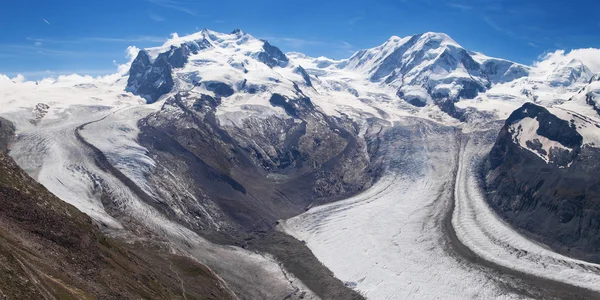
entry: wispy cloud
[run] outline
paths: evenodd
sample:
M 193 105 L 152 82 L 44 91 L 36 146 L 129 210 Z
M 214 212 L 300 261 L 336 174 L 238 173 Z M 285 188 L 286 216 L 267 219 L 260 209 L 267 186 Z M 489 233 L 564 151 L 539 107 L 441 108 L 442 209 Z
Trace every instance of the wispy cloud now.
M 155 5 L 183 12 L 190 15 L 194 16 L 198 16 L 196 12 L 186 7 L 185 4 L 178 1 L 170 0 L 146 0 L 149 2 Z
M 104 75 L 116 73 L 114 69 L 81 69 L 79 70 L 39 70 L 21 71 L 17 72 L 13 71 L 4 71 L 0 72 L 0 74 L 4 74 L 10 77 L 16 76 L 20 74 L 26 77 L 35 77 L 33 78 L 42 77 L 51 77 L 55 76 L 76 74 L 95 75 Z
M 83 38 L 80 40 L 85 41 L 105 42 L 114 43 L 120 43 L 143 42 L 151 42 L 156 43 L 165 42 L 167 38 L 155 36 L 139 36 L 137 37 L 114 38 L 108 37 L 89 37 Z
M 45 48 L 40 46 L 30 45 L 0 44 L 0 55 L 11 55 L 18 54 L 21 56 L 26 55 L 35 56 L 33 55 L 46 56 L 59 56 L 82 57 L 87 57 L 91 56 L 98 57 L 110 57 L 115 55 L 110 53 L 100 52 L 78 51 Z
M 345 41 L 340 41 L 341 46 L 339 47 L 346 49 L 354 49 L 355 47 L 351 44 Z
M 447 5 L 453 8 L 458 9 L 464 12 L 467 11 L 472 10 L 473 8 L 473 6 L 461 3 L 451 2 L 450 1 Z
M 76 44 L 92 42 L 117 43 L 137 43 L 142 42 L 161 43 L 166 41 L 168 39 L 166 37 L 156 36 L 137 36 L 135 37 L 85 37 L 70 39 L 39 38 L 29 37 L 25 38 L 28 40 L 34 42 L 34 44 L 38 43 L 55 44 Z
M 337 48 L 338 49 L 342 52 L 345 52 L 345 54 L 354 54 L 356 51 L 356 47 L 350 43 L 345 41 L 340 41 L 339 43 L 333 44 L 332 45 L 333 48 Z
M 360 22 L 361 21 L 365 19 L 365 16 L 363 15 L 359 15 L 352 18 L 347 21 L 348 25 L 353 26 Z
M 526 41 L 528 44 L 531 43 L 536 44 L 540 43 L 539 41 L 523 34 L 519 34 L 496 23 L 493 19 L 488 16 L 484 16 L 483 21 L 487 24 L 493 29 L 507 36 L 512 38 Z
M 356 47 L 350 43 L 345 41 L 327 41 L 315 40 L 291 37 L 279 37 L 272 36 L 268 37 L 261 37 L 266 40 L 277 46 L 282 47 L 282 50 L 289 51 L 293 51 L 310 50 L 310 47 L 322 48 L 326 48 L 333 49 L 340 53 L 344 56 L 349 53 L 353 53 L 356 51 Z
M 148 16 L 151 19 L 157 22 L 162 22 L 166 20 L 165 18 L 157 14 L 153 13 L 149 13 Z
M 36 41 L 35 40 L 34 45 L 38 47 L 41 46 L 42 46 L 43 43 L 40 41 Z
M 48 25 L 51 25 L 50 22 L 43 18 L 40 19 Z

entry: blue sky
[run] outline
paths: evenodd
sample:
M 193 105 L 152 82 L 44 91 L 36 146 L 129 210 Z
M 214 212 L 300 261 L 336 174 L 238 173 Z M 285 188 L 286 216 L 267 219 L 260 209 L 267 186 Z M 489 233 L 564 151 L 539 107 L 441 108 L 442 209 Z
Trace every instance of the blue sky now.
M 529 64 L 546 51 L 592 47 L 600 49 L 600 1 L 567 0 L 457 0 L 453 1 L 431 0 L 359 1 L 351 0 L 257 1 L 235 0 L 205 1 L 175 0 L 105 0 L 101 1 L 61 0 L 2 0 L 0 10 L 0 74 L 15 75 L 22 72 L 28 79 L 73 72 L 95 75 L 114 73 L 116 69 L 115 63 L 126 62 L 125 49 L 132 44 L 141 48 L 159 45 L 175 31 L 181 35 L 206 28 L 227 33 L 238 27 L 256 37 L 268 39 L 284 51 L 300 51 L 309 55 L 347 58 L 356 50 L 377 46 L 393 35 L 405 36 L 428 31 L 445 32 L 466 48 L 494 56 Z

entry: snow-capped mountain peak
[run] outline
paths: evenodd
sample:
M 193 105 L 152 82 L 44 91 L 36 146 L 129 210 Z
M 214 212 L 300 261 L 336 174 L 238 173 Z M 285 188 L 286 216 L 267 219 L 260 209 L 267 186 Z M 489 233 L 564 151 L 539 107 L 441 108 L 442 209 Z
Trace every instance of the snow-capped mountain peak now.
M 155 102 L 163 95 L 175 89 L 180 91 L 189 90 L 204 82 L 210 85 L 215 83 L 227 85 L 225 95 L 230 96 L 233 92 L 233 87 L 256 76 L 262 77 L 259 81 L 279 80 L 281 76 L 275 72 L 266 70 L 276 67 L 286 67 L 290 59 L 278 48 L 272 45 L 268 41 L 258 39 L 238 29 L 230 33 L 221 33 L 206 29 L 190 35 L 182 36 L 175 35 L 161 46 L 142 50 L 132 65 L 129 74 L 128 90 L 145 98 L 150 102 Z M 248 75 L 249 71 L 257 76 Z
M 552 85 L 559 86 L 567 86 L 572 84 L 576 82 L 588 82 L 594 74 L 581 60 L 575 58 L 563 65 L 562 64 L 558 65 L 555 69 L 551 71 L 547 78 L 551 83 Z
M 528 75 L 529 71 L 527 67 L 505 60 L 497 59 L 468 51 L 445 33 L 428 32 L 403 38 L 393 36 L 380 46 L 369 49 L 359 51 L 348 60 L 345 66 L 346 70 L 360 73 L 369 81 L 397 90 L 397 95 L 401 98 L 416 106 L 423 106 L 433 103 L 455 102 L 460 99 L 470 99 L 489 88 L 492 84 L 511 81 L 517 78 Z
M 470 99 L 517 100 L 519 105 L 526 101 L 567 99 L 593 77 L 593 72 L 579 59 L 554 58 L 529 66 L 467 50 L 446 34 L 430 32 L 404 37 L 393 36 L 379 46 L 359 51 L 347 59 L 335 60 L 324 57 L 312 58 L 300 53 L 284 53 L 274 45 L 237 29 L 228 34 L 205 29 L 194 34 L 183 36 L 175 35 L 160 47 L 144 49 L 132 64 L 129 79 L 128 90 L 153 102 L 168 93 L 193 90 L 210 94 L 215 97 L 229 97 L 237 99 L 222 102 L 224 107 L 244 104 L 269 105 L 268 98 L 276 93 L 291 99 L 301 94 L 312 99 L 320 107 L 331 113 L 338 113 L 341 104 L 346 114 L 359 108 L 375 114 L 384 103 L 398 102 L 413 108 L 435 105 L 454 118 L 463 119 L 467 105 L 456 108 L 455 103 Z M 497 107 L 486 105 L 485 109 Z M 365 106 L 365 98 L 370 104 Z

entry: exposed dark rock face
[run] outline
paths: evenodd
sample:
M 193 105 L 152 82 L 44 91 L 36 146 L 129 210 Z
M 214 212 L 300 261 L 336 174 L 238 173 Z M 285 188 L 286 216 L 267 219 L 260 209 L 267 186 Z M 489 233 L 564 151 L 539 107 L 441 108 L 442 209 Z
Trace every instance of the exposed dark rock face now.
M 590 105 L 600 116 L 600 91 L 594 90 L 590 90 L 589 91 L 587 87 L 581 90 L 585 92 L 586 92 L 585 97 L 586 104 Z M 591 85 L 593 82 L 600 81 L 600 74 L 596 74 L 590 79 L 589 84 Z
M 306 71 L 302 66 L 300 66 L 295 69 L 296 74 L 297 73 L 300 74 L 303 78 L 306 85 L 306 86 L 311 87 L 313 86 L 309 75 Z
M 461 121 L 465 121 L 467 116 L 466 111 L 467 110 L 456 107 L 455 102 L 454 100 L 448 99 L 443 97 L 441 98 L 446 100 L 438 101 L 437 104 L 441 110 L 446 113 L 452 117 Z
M 127 90 L 146 99 L 147 103 L 152 103 L 156 101 L 163 95 L 171 91 L 174 85 L 172 74 L 172 67 L 168 60 L 179 63 L 178 58 L 174 55 L 170 56 L 164 53 L 158 56 L 156 60 L 152 64 L 146 51 L 142 49 L 132 64 L 127 86 Z M 183 50 L 178 52 L 183 53 Z
M 212 92 L 218 97 L 228 97 L 234 94 L 234 89 L 229 85 L 225 83 L 219 82 L 206 82 L 205 84 L 207 89 Z
M 207 112 L 214 109 L 215 108 L 222 103 L 220 98 L 215 98 L 211 96 L 204 94 L 202 94 L 193 104 L 193 108 L 195 111 L 202 112 Z
M 275 46 L 271 45 L 268 41 L 263 40 L 264 44 L 263 45 L 264 52 L 260 52 L 258 55 L 259 60 L 267 65 L 272 68 L 276 66 L 284 66 L 290 61 L 287 57 L 280 49 Z
M 595 99 L 593 94 L 589 93 L 585 96 L 586 104 L 590 105 L 600 116 L 600 108 L 598 105 L 598 100 Z
M 512 150 L 515 146 L 518 147 L 509 131 L 509 126 L 525 118 L 529 118 L 536 119 L 539 124 L 539 128 L 537 130 L 537 134 L 553 141 L 556 141 L 573 150 L 568 158 L 573 161 L 580 151 L 583 139 L 571 123 L 557 117 L 544 108 L 531 103 L 526 103 L 519 109 L 514 112 L 510 115 L 501 131 L 497 141 L 490 154 L 490 165 L 493 170 L 504 162 L 507 152 Z M 567 164 L 554 163 L 558 166 L 564 167 Z M 554 157 L 550 157 L 552 162 Z M 558 158 L 559 154 L 554 155 Z M 534 140 L 530 143 L 536 143 Z
M 184 43 L 181 47 L 177 47 L 171 46 L 170 50 L 167 52 L 159 54 L 159 59 L 162 55 L 166 57 L 167 61 L 172 68 L 182 68 L 187 63 L 189 55 L 190 55 L 190 51 L 189 47 Z
M 294 99 L 289 99 L 279 94 L 273 94 L 269 100 L 270 104 L 276 107 L 282 107 L 286 112 L 290 116 L 294 118 L 298 117 L 300 113 L 307 113 L 314 109 L 314 106 L 309 98 L 305 97 L 301 97 Z
M 225 126 L 217 120 L 214 108 L 219 104 L 219 100 L 206 95 L 198 96 L 179 94 L 166 102 L 162 110 L 142 120 L 140 141 L 155 156 L 159 166 L 153 177 L 158 190 L 166 192 L 161 198 L 167 211 L 176 208 L 183 212 L 176 214 L 172 211 L 168 214 L 178 218 L 190 227 L 207 235 L 237 235 L 242 232 L 272 229 L 276 220 L 296 215 L 312 204 L 329 201 L 359 192 L 370 185 L 376 176 L 375 172 L 370 172 L 369 157 L 365 140 L 359 139 L 356 125 L 346 118 L 335 118 L 324 115 L 316 110 L 310 99 L 298 93 L 298 98 L 290 99 L 274 93 L 270 103 L 284 108 L 289 116 L 283 117 L 274 115 L 267 118 L 250 116 Z M 162 176 L 173 176 L 168 174 L 174 174 L 189 193 L 167 185 Z M 200 211 L 198 207 L 205 207 L 207 211 Z
M 3 118 L 0 118 L 0 152 L 5 153 L 9 150 L 9 147 L 14 135 L 15 129 L 14 125 L 9 121 Z
M 544 108 L 531 104 L 526 104 L 511 115 L 502 129 L 489 156 L 487 167 L 484 171 L 488 202 L 501 217 L 541 242 L 549 245 L 564 254 L 600 263 L 600 181 L 597 175 L 600 170 L 600 149 L 582 145 L 582 137 L 567 121 L 557 118 Z M 537 134 L 562 144 L 573 149 L 570 154 L 555 154 L 559 159 L 547 163 L 529 150 L 519 146 L 513 139 L 508 127 L 526 117 L 536 118 L 540 124 Z M 528 146 L 534 150 L 539 142 L 533 141 Z M 560 160 L 561 155 L 569 161 Z
M 32 124 L 36 124 L 47 114 L 50 107 L 50 106 L 44 103 L 38 103 L 32 111 L 32 114 L 33 118 L 31 121 Z
M 397 96 L 403 99 L 412 105 L 419 107 L 424 107 L 428 104 L 427 103 L 424 98 L 423 100 L 421 97 L 406 95 L 405 94 L 400 88 L 397 92 Z
M 130 81 L 131 83 L 133 80 L 138 78 L 145 73 L 147 67 L 151 65 L 150 58 L 147 52 L 143 50 L 138 53 L 138 54 L 135 60 L 133 61 L 129 71 L 130 75 L 129 81 L 128 82 L 128 86 Z

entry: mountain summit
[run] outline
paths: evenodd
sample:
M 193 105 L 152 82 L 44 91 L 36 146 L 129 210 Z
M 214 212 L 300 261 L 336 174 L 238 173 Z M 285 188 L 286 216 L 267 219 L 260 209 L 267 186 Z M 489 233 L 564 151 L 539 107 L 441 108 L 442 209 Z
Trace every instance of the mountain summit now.
M 402 38 L 394 36 L 380 46 L 359 51 L 347 60 L 334 61 L 323 58 L 314 59 L 301 55 L 293 55 L 292 60 L 278 48 L 267 41 L 257 39 L 238 29 L 229 34 L 219 33 L 206 29 L 187 36 L 175 36 L 162 46 L 142 50 L 133 63 L 130 71 L 127 90 L 144 97 L 150 104 L 169 92 L 190 90 L 199 84 L 226 97 L 248 90 L 252 94 L 275 90 L 292 95 L 297 89 L 295 85 L 308 87 L 323 96 L 330 87 L 322 80 L 331 81 L 328 75 L 344 76 L 344 80 L 336 80 L 335 86 L 347 86 L 347 91 L 359 98 L 365 85 L 375 87 L 380 86 L 393 91 L 388 98 L 402 100 L 416 106 L 437 105 L 456 117 L 460 116 L 453 104 L 461 99 L 471 99 L 490 88 L 492 84 L 508 82 L 528 75 L 531 68 L 510 61 L 492 58 L 466 50 L 446 34 L 430 32 Z

